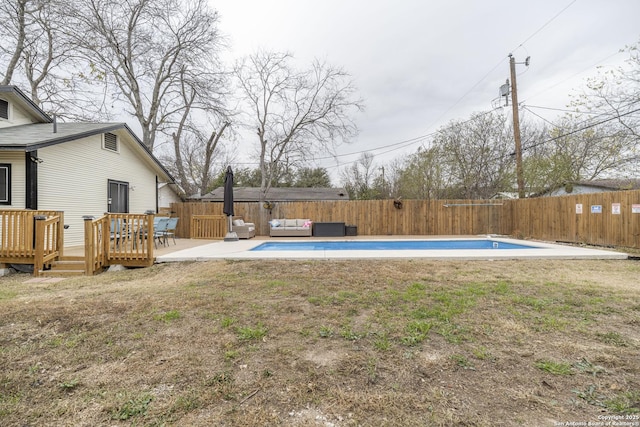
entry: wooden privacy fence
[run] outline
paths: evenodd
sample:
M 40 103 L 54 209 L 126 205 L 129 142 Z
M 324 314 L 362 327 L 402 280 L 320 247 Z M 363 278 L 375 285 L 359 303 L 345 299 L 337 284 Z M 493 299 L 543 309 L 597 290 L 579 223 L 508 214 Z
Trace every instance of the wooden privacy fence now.
M 269 235 L 268 220 L 286 218 L 307 218 L 317 222 L 344 222 L 348 225 L 356 225 L 358 235 L 468 235 L 491 234 L 511 235 L 525 238 L 613 246 L 640 248 L 640 190 L 512 200 L 403 200 L 401 208 L 397 208 L 392 200 L 297 202 L 274 202 L 272 209 L 266 209 L 258 202 L 240 202 L 234 204 L 235 216 L 256 224 L 256 235 Z M 172 204 L 171 208 L 181 220 L 177 233 L 178 237 L 197 238 L 192 233 L 191 218 L 200 215 L 222 216 L 223 203 L 208 203 L 193 202 Z M 576 209 L 577 204 L 582 206 L 581 214 Z
M 292 218 L 307 218 L 317 222 L 344 222 L 348 225 L 355 225 L 359 235 L 424 235 L 445 234 L 450 235 L 473 234 L 501 234 L 505 232 L 502 220 L 501 210 L 503 205 L 500 201 L 481 202 L 470 200 L 404 200 L 401 209 L 395 208 L 392 200 L 367 200 L 363 201 L 282 202 L 273 203 L 272 210 L 265 209 L 260 203 L 243 202 L 234 204 L 235 217 L 256 224 L 256 235 L 269 235 L 269 221 L 273 219 Z M 198 218 L 204 216 L 219 216 L 225 220 L 222 210 L 222 203 L 172 203 L 172 209 L 182 225 L 177 231 L 178 236 L 188 238 L 198 238 L 192 232 L 193 228 L 185 227 L 190 222 L 190 218 Z M 223 221 L 224 231 L 227 226 Z
M 558 197 L 536 198 L 510 201 L 506 207 L 512 211 L 508 214 L 511 218 L 511 230 L 508 234 L 521 237 L 605 246 L 640 248 L 640 190 L 584 194 Z

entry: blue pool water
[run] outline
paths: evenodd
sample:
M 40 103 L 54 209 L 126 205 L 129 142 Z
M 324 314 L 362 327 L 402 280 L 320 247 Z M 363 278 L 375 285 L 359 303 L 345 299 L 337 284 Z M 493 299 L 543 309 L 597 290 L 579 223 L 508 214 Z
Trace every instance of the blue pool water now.
M 533 249 L 534 247 L 524 245 L 493 241 L 493 240 L 403 240 L 402 241 L 390 240 L 366 241 L 367 240 L 349 241 L 312 241 L 280 242 L 265 242 L 250 250 L 253 251 L 320 251 L 343 250 L 456 250 L 479 249 Z

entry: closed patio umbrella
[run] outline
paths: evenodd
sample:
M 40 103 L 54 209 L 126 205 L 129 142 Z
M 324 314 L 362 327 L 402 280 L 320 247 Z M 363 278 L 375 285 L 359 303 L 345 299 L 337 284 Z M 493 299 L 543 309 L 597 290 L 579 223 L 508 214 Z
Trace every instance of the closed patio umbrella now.
M 236 233 L 232 229 L 232 219 L 234 214 L 233 197 L 233 172 L 231 166 L 228 166 L 225 174 L 224 183 L 224 194 L 223 213 L 227 215 L 228 221 L 228 231 L 225 236 L 224 241 L 238 241 L 239 239 Z

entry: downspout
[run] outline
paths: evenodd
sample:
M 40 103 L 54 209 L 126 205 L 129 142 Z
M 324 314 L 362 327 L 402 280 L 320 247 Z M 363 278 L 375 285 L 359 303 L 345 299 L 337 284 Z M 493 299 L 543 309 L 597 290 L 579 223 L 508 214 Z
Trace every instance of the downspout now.
M 27 152 L 25 154 L 25 209 L 29 209 L 38 210 L 38 164 L 39 160 L 37 156 L 37 151 Z

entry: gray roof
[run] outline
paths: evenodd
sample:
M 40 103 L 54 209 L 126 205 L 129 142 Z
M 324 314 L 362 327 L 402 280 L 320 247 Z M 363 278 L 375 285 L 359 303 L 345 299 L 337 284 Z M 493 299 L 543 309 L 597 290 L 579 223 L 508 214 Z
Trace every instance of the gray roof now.
M 41 123 L 39 124 L 29 124 L 0 128 L 0 149 L 18 149 L 28 151 L 36 150 L 40 148 L 103 133 L 125 128 L 127 126 L 123 123 L 57 123 L 57 133 L 54 133 L 54 125 L 50 123 Z
M 12 85 L 0 85 L 0 97 L 5 98 L 21 106 L 34 117 L 41 122 L 51 122 L 54 120 L 43 111 L 17 87 Z
M 582 181 L 572 182 L 573 185 L 596 187 L 599 188 L 615 190 L 633 190 L 640 189 L 640 179 L 634 179 L 624 178 L 622 179 L 602 179 L 587 181 Z
M 0 150 L 17 150 L 31 152 L 41 148 L 108 132 L 113 132 L 119 130 L 126 132 L 131 138 L 138 149 L 150 158 L 157 168 L 162 171 L 170 181 L 175 181 L 169 172 L 147 147 L 125 123 L 99 123 L 91 122 L 69 123 L 57 123 L 52 119 L 20 90 L 15 86 L 0 86 L 0 95 L 20 104 L 27 112 L 38 119 L 39 123 L 0 127 Z
M 559 193 L 561 194 L 565 193 L 569 194 L 574 192 L 576 187 L 587 187 L 596 188 L 605 191 L 621 191 L 636 190 L 640 189 L 640 179 L 626 178 L 620 178 L 616 179 L 603 179 L 589 180 L 573 181 L 567 182 L 559 186 L 542 191 L 531 196 L 535 197 L 551 195 Z M 568 189 L 568 187 L 573 187 L 572 189 Z
M 270 188 L 264 200 L 273 202 L 296 201 L 349 200 L 349 196 L 347 192 L 344 188 L 309 188 L 288 187 L 284 188 Z M 234 202 L 254 202 L 260 200 L 260 187 L 234 187 Z M 211 192 L 201 197 L 201 201 L 218 202 L 224 201 L 224 187 L 219 187 Z

